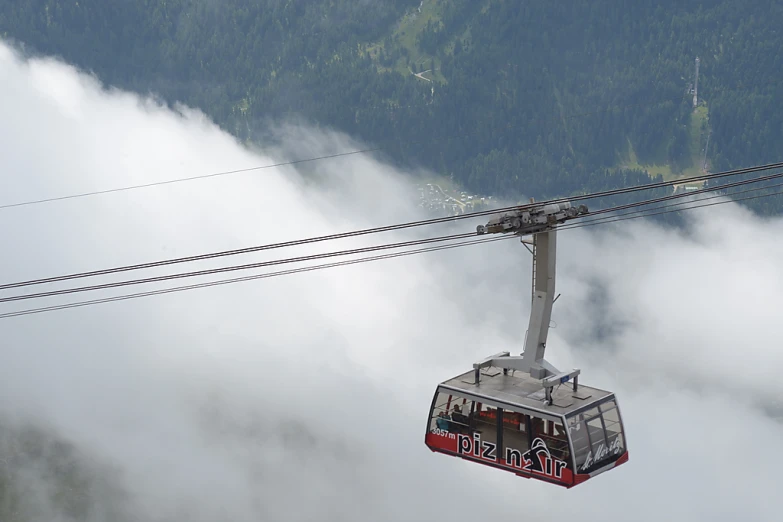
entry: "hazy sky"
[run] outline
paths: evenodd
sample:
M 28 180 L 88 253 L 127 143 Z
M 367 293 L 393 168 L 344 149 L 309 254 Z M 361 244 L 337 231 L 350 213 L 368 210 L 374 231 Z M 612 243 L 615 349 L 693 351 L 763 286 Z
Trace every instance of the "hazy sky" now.
M 436 383 L 469 369 L 474 361 L 505 349 L 519 354 L 528 320 L 530 254 L 512 241 L 174 294 L 0 320 L 0 464 L 14 487 L 0 494 L 0 515 L 27 514 L 38 520 L 69 520 L 55 499 L 57 487 L 76 479 L 51 476 L 50 441 L 38 452 L 22 452 L 11 431 L 31 424 L 73 445 L 87 479 L 91 520 L 294 521 L 486 520 L 490 517 L 538 520 L 578 516 L 581 521 L 778 520 L 772 501 L 778 491 L 783 424 L 771 416 L 782 394 L 783 351 L 778 346 L 779 311 L 783 302 L 781 220 L 762 221 L 732 204 L 694 211 L 687 232 L 668 231 L 631 220 L 618 228 L 592 227 L 559 233 L 558 292 L 547 358 L 561 368 L 582 367 L 582 382 L 617 392 L 626 424 L 630 463 L 569 491 L 430 452 L 423 443 L 429 406 Z M 0 209 L 0 283 L 269 243 L 422 218 L 409 177 L 364 154 L 310 164 L 306 178 L 292 166 L 36 205 Z M 293 127 L 277 130 L 284 139 L 283 149 L 251 152 L 192 109 L 175 113 L 130 93 L 102 91 L 93 79 L 53 60 L 20 61 L 6 46 L 0 49 L 0 205 L 254 166 L 363 148 L 348 137 Z M 149 275 L 284 257 L 474 229 L 474 222 L 358 238 L 159 269 Z M 146 286 L 0 306 L 0 312 L 151 289 Z

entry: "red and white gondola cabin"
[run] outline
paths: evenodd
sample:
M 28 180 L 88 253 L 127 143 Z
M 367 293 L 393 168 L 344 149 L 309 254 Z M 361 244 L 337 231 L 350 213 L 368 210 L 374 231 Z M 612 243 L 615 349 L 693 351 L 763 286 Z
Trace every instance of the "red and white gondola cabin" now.
M 455 456 L 515 473 L 520 476 L 545 481 L 570 488 L 629 460 L 619 405 L 613 393 L 582 385 L 575 392 L 570 385 L 552 392 L 552 405 L 545 405 L 545 393 L 538 380 L 520 372 L 515 374 L 491 367 L 481 373 L 480 387 L 475 385 L 472 371 L 443 382 L 438 386 L 432 401 L 425 443 L 433 451 Z
M 510 233 L 520 236 L 533 235 L 532 241 L 522 238 L 522 242 L 532 246 L 533 264 L 531 313 L 523 351 L 520 356 L 510 356 L 509 352 L 500 353 L 473 364 L 474 369 L 437 385 L 430 409 L 425 442 L 431 450 L 515 473 L 520 476 L 540 480 L 570 488 L 628 461 L 628 449 L 620 410 L 614 393 L 578 384 L 580 369 L 561 372 L 544 358 L 555 289 L 556 226 L 589 213 L 586 206 L 572 207 L 568 201 L 541 205 L 524 206 L 477 227 L 478 234 L 495 233 Z

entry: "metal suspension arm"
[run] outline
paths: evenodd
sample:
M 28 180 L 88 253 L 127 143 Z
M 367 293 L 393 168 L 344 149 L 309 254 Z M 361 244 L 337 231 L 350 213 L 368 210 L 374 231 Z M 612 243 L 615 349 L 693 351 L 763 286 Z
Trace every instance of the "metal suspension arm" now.
M 545 350 L 555 293 L 556 229 L 545 232 L 539 232 L 534 237 L 534 262 L 535 278 L 533 292 L 533 299 L 523 356 L 524 365 L 530 369 L 533 376 L 539 378 L 544 378 L 547 373 L 543 365 Z
M 530 372 L 532 377 L 544 380 L 543 384 L 549 393 L 555 383 L 564 382 L 579 375 L 579 370 L 561 373 L 544 359 L 546 344 L 555 292 L 556 242 L 556 226 L 570 219 L 589 212 L 586 206 L 572 207 L 569 201 L 535 207 L 527 207 L 513 213 L 505 214 L 477 227 L 477 234 L 496 233 L 512 233 L 520 236 L 533 235 L 533 268 L 534 272 L 533 291 L 533 299 L 524 350 L 521 357 L 498 354 L 473 365 L 477 375 L 482 367 L 495 366 L 521 371 Z

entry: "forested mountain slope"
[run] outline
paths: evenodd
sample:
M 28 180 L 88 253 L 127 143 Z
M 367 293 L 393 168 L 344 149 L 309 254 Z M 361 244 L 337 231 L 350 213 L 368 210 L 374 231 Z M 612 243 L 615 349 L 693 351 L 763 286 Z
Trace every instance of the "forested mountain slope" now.
M 422 165 L 455 179 L 473 191 L 514 197 L 523 194 L 540 198 L 643 181 L 642 168 L 665 177 L 700 172 L 705 158 L 712 171 L 779 160 L 783 126 L 781 57 L 783 5 L 771 1 L 744 3 L 727 0 L 710 0 L 696 4 L 669 0 L 619 3 L 615 1 L 521 2 L 506 0 L 332 0 L 320 2 L 297 0 L 126 0 L 117 3 L 100 0 L 0 0 L 0 34 L 39 52 L 56 55 L 95 72 L 108 83 L 143 92 L 151 90 L 170 101 L 178 100 L 201 108 L 225 128 L 243 138 L 257 139 L 267 119 L 295 115 L 348 132 L 382 146 L 398 162 Z M 700 57 L 699 107 L 694 109 L 690 92 L 696 56 Z

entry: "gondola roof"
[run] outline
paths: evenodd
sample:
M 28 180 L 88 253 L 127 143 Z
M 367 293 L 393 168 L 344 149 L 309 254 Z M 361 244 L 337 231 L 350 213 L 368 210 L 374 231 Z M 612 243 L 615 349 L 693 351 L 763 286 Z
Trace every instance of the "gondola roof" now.
M 547 406 L 544 401 L 545 392 L 540 380 L 532 378 L 528 373 L 520 372 L 509 372 L 506 376 L 501 369 L 491 367 L 482 371 L 479 386 L 475 384 L 474 371 L 472 370 L 445 381 L 440 384 L 453 389 L 467 392 L 474 395 L 496 400 L 511 405 L 517 405 L 544 413 L 554 414 L 558 416 L 571 414 L 613 395 L 613 393 L 605 390 L 579 384 L 578 391 L 574 392 L 572 383 L 565 383 L 554 388 L 552 392 L 553 403 Z

